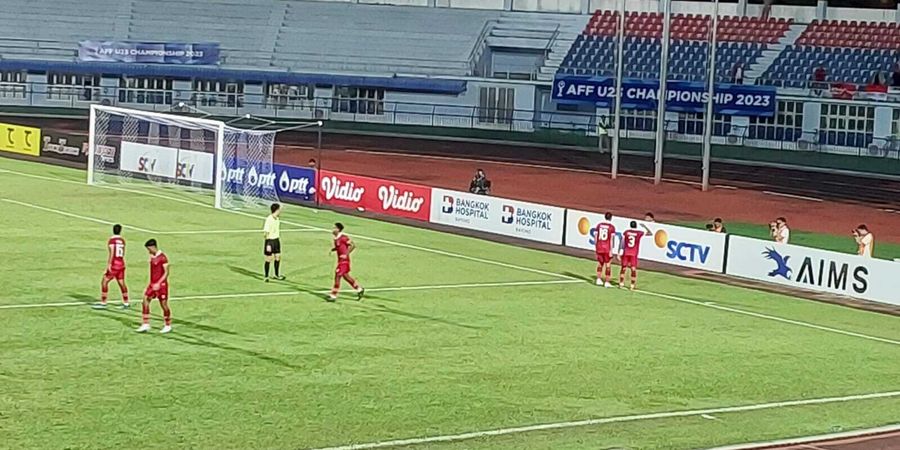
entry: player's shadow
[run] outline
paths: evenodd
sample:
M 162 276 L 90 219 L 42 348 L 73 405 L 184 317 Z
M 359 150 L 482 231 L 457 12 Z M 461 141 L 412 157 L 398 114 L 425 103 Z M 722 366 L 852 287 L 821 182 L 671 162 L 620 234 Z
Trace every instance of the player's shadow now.
M 180 325 L 184 325 L 188 327 L 209 332 L 234 336 L 238 336 L 240 333 L 224 329 L 191 321 L 183 318 L 179 318 L 175 321 Z M 106 310 L 101 316 L 105 318 L 109 318 L 118 321 L 131 329 L 136 323 L 134 315 L 128 311 L 114 310 Z M 153 319 L 162 320 L 163 318 L 157 315 L 152 315 Z M 131 307 L 135 308 L 136 305 Z
M 88 303 L 96 302 L 97 298 L 94 296 L 83 294 L 76 293 L 72 294 L 69 294 L 68 297 L 74 300 L 83 302 Z
M 582 280 L 589 284 L 593 284 L 595 283 L 595 279 L 585 275 L 572 272 L 563 272 L 562 274 L 568 277 L 577 279 Z
M 193 334 L 189 331 L 192 327 L 202 330 L 233 335 L 237 335 L 237 333 L 181 319 L 176 319 L 174 325 L 179 328 L 174 332 L 166 335 L 166 339 L 171 339 L 185 344 L 210 348 L 231 352 L 247 356 L 294 370 L 300 370 L 305 368 L 290 363 L 284 360 L 262 353 L 228 344 L 215 342 Z M 124 324 L 128 329 L 133 329 L 135 322 L 133 315 L 120 312 L 107 311 L 100 316 Z
M 430 322 L 457 327 L 478 330 L 485 328 L 472 325 L 456 322 L 441 318 L 401 310 L 377 303 L 373 303 L 367 300 L 376 300 L 397 302 L 395 300 L 389 299 L 380 296 L 368 295 L 363 302 L 349 301 L 341 302 L 357 308 L 364 309 L 376 312 L 390 314 L 417 320 Z
M 233 272 L 247 277 L 262 281 L 265 277 L 263 275 L 244 268 L 230 265 L 226 266 Z

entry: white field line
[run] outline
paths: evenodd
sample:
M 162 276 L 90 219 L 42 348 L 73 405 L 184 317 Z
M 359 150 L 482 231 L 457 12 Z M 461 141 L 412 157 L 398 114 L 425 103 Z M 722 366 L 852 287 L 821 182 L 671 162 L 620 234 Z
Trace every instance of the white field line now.
M 538 286 L 583 283 L 579 280 L 547 280 L 545 281 L 529 281 L 495 282 L 433 285 L 366 288 L 366 292 L 374 293 L 381 292 L 418 291 L 435 290 L 468 289 L 507 287 Z M 172 297 L 171 301 L 228 299 L 279 296 L 295 296 L 304 295 L 305 292 L 293 290 L 289 291 L 261 292 L 226 294 L 196 295 L 176 297 Z M 92 302 L 59 302 L 55 303 L 16 304 L 6 305 L 0 305 L 0 310 L 9 309 L 26 309 L 82 306 L 92 304 Z M 322 295 L 330 293 L 330 289 L 313 291 L 313 293 Z
M 703 409 L 672 411 L 572 421 L 548 423 L 516 427 L 477 431 L 456 434 L 392 440 L 377 442 L 344 445 L 324 448 L 319 448 L 314 450 L 360 450 L 393 447 L 398 447 L 447 442 L 455 442 L 472 439 L 526 433 L 530 432 L 554 430 L 619 423 L 687 417 L 706 415 L 755 411 L 783 408 L 848 402 L 866 400 L 900 397 L 900 391 L 890 391 L 866 394 L 764 403 Z
M 769 191 L 762 191 L 764 194 L 782 197 L 802 200 L 814 202 L 824 202 L 824 200 L 818 198 L 799 195 Z
M 895 345 L 900 345 L 900 341 L 883 338 L 839 329 L 796 320 L 767 315 L 698 301 L 676 296 L 646 291 L 640 291 L 646 294 L 662 298 L 744 315 L 828 332 Z M 550 276 L 563 280 L 573 281 L 578 279 L 566 275 L 480 258 L 469 256 L 377 238 L 354 235 L 357 239 L 366 239 L 376 242 L 467 260 L 528 272 Z M 163 195 L 136 190 L 100 185 L 98 187 L 151 196 L 214 209 L 214 206 L 206 204 Z M 74 181 L 42 176 L 4 169 L 0 169 L 0 173 L 10 173 L 35 178 L 81 185 L 85 185 Z M 283 221 L 285 224 L 302 227 L 311 230 L 328 231 L 322 228 L 291 222 Z M 241 211 L 227 210 L 220 210 L 235 214 L 260 219 L 261 218 L 253 214 Z
M 830 447 L 835 446 L 835 441 L 853 440 L 862 440 L 867 436 L 891 433 L 900 431 L 900 424 L 874 428 L 812 436 L 808 436 L 771 441 L 732 445 L 714 448 L 708 450 L 750 450 L 766 448 L 780 448 L 807 444 L 809 448 L 817 448 L 813 445 L 808 445 L 821 443 Z
M 30 203 L 4 198 L 0 198 L 0 201 L 21 206 L 35 209 L 69 217 L 107 225 L 113 225 L 117 223 L 110 221 L 68 212 L 56 209 L 45 207 Z M 147 233 L 157 233 L 154 231 L 130 225 L 123 224 L 124 227 Z
M 355 239 L 366 240 L 450 257 L 493 265 L 521 271 L 549 276 L 560 279 L 571 280 L 576 278 L 547 271 L 481 258 L 458 254 L 441 250 L 425 247 L 402 243 L 390 240 L 354 234 Z M 155 197 L 203 207 L 215 209 L 213 205 L 183 199 L 164 195 L 137 190 L 103 185 L 95 185 L 95 187 L 133 193 Z M 0 169 L 0 173 L 9 173 L 34 178 L 85 186 L 86 184 L 70 180 L 60 179 L 4 169 Z M 328 229 L 282 220 L 283 224 L 290 225 L 312 230 L 329 231 Z M 242 211 L 230 210 L 218 210 L 221 211 L 253 218 L 262 221 L 264 217 Z
M 636 292 L 655 297 L 728 312 L 768 320 L 784 323 L 817 330 L 879 342 L 900 346 L 900 340 L 896 340 L 878 337 L 816 324 L 759 313 L 754 312 L 732 307 L 719 305 L 711 302 L 704 302 L 671 295 L 642 290 Z

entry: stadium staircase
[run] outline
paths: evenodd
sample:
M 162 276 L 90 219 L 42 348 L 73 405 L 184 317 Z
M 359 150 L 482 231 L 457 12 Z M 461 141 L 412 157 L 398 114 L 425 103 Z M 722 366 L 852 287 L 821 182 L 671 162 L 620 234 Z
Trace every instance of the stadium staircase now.
M 545 54 L 542 66 L 538 68 L 536 75 L 537 80 L 552 80 L 553 76 L 575 39 L 580 33 L 584 26 L 585 16 L 566 14 L 560 14 L 503 12 L 492 27 L 486 38 L 486 45 L 496 48 L 541 51 Z
M 765 49 L 755 63 L 749 66 L 745 72 L 744 84 L 756 84 L 757 80 L 768 70 L 786 48 L 793 45 L 806 28 L 806 25 L 795 24 L 791 24 L 787 32 L 774 44 Z

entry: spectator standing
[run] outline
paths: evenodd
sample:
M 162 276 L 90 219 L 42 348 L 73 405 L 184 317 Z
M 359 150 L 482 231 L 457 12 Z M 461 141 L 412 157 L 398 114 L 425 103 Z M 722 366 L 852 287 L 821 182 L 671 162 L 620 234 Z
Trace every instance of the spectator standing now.
M 469 188 L 469 192 L 480 195 L 490 195 L 491 186 L 491 182 L 486 176 L 485 172 L 481 169 L 477 169 L 475 175 L 471 181 Z
M 900 62 L 896 62 L 894 66 L 892 74 L 892 86 L 895 87 L 900 87 Z
M 813 71 L 813 79 L 812 88 L 815 95 L 822 96 L 824 92 L 827 88 L 826 79 L 827 81 L 827 71 L 821 62 Z
M 736 63 L 732 70 L 732 80 L 731 80 L 733 84 L 743 84 L 744 74 L 744 68 L 742 63 Z
M 712 227 L 712 231 L 716 232 L 717 233 L 727 233 L 727 230 L 725 226 L 722 218 L 716 218 L 713 220 Z
M 873 234 L 870 232 L 865 224 L 860 224 L 853 232 L 854 237 L 858 247 L 857 254 L 864 257 L 870 258 L 873 256 L 874 238 Z
M 783 244 L 788 244 L 790 239 L 790 229 L 787 222 L 786 218 L 782 217 L 778 217 L 771 227 L 772 236 L 776 242 Z

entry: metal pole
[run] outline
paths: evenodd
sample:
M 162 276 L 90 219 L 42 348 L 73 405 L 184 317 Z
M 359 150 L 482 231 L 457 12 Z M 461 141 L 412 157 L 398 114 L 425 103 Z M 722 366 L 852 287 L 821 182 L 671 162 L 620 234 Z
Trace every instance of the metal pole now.
M 708 63 L 707 87 L 708 97 L 706 104 L 706 111 L 704 117 L 704 130 L 702 156 L 702 190 L 706 192 L 709 188 L 710 168 L 711 142 L 714 124 L 714 102 L 716 70 L 717 38 L 718 15 L 719 9 L 719 0 L 715 0 L 714 5 L 714 13 L 712 17 L 710 32 L 711 33 Z
M 624 66 L 624 49 L 626 0 L 621 0 L 619 11 L 618 26 L 617 33 L 618 45 L 616 61 L 617 72 L 616 77 L 616 95 L 614 99 L 615 103 L 613 132 L 611 154 L 611 178 L 616 179 L 618 175 L 619 165 L 620 129 L 622 99 L 623 95 L 622 91 Z
M 671 9 L 671 0 L 663 0 L 664 4 L 663 27 L 661 41 L 660 74 L 659 81 L 659 94 L 657 116 L 657 133 L 656 137 L 654 165 L 655 167 L 654 184 L 658 184 L 662 181 L 663 163 L 663 151 L 665 139 L 665 117 L 667 88 L 668 66 L 670 31 Z

